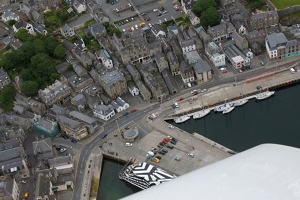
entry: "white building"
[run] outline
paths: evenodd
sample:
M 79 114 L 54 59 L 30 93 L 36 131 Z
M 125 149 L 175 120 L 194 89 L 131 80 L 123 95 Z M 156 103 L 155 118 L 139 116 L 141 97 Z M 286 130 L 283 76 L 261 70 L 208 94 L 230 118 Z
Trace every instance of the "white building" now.
M 129 86 L 128 84 L 128 89 L 132 96 L 138 96 L 139 94 L 139 89 L 133 85 L 134 86 Z
M 21 29 L 24 29 L 28 31 L 28 33 L 33 34 L 31 35 L 35 35 L 35 32 L 32 24 L 28 23 L 24 21 L 20 21 L 13 25 L 13 29 L 15 33 L 16 32 Z
M 152 33 L 154 34 L 156 38 L 165 37 L 166 37 L 166 32 L 165 32 L 160 24 L 154 24 L 151 29 Z
M 96 57 L 99 61 L 101 63 L 108 69 L 114 68 L 113 67 L 113 61 L 110 56 L 108 52 L 106 51 L 108 50 L 102 49 L 104 50 L 100 50 L 96 52 L 95 53 Z
M 206 48 L 205 47 L 205 52 L 209 58 L 213 63 L 215 67 L 218 67 L 225 66 L 226 62 L 225 59 L 225 55 L 220 47 L 218 46 L 213 42 L 209 42 Z
M 86 5 L 78 0 L 75 0 L 73 4 L 74 7 L 78 13 L 82 13 L 82 12 L 86 11 L 87 7 L 86 9 Z
M 107 121 L 112 118 L 115 114 L 115 112 L 111 107 L 104 105 L 98 105 L 93 111 L 94 116 L 106 121 Z
M 7 22 L 5 21 L 13 20 L 18 21 L 20 19 L 19 16 L 20 15 L 17 15 L 14 11 L 8 10 L 6 10 L 1 17 L 3 21 Z

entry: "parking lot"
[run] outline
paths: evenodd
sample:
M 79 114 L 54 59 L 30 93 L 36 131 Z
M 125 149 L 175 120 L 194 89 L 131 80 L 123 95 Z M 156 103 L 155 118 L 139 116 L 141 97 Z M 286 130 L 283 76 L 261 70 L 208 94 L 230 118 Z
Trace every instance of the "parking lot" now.
M 117 28 L 124 32 L 127 31 L 133 31 L 137 29 L 141 28 L 141 23 L 145 22 L 145 26 L 150 26 L 155 23 L 161 23 L 169 20 L 174 19 L 183 15 L 183 12 L 174 10 L 174 2 L 165 0 L 159 1 L 155 1 L 155 2 L 147 0 L 124 0 L 114 4 L 107 3 L 103 3 L 102 6 L 103 11 L 106 13 Z

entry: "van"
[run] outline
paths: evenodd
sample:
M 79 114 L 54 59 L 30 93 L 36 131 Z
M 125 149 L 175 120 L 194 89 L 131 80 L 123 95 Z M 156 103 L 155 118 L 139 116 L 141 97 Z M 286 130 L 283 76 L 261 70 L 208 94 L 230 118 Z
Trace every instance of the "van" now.
M 296 71 L 293 67 L 291 69 L 290 67 L 290 71 L 292 74 L 296 73 Z

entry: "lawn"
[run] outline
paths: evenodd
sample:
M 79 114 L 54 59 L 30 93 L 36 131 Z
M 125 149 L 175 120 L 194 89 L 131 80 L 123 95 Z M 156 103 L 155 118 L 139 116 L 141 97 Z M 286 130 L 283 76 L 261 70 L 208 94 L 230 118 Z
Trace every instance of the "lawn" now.
M 300 5 L 300 1 L 298 0 L 271 0 L 271 1 L 277 9 L 283 9 L 290 6 L 296 5 Z

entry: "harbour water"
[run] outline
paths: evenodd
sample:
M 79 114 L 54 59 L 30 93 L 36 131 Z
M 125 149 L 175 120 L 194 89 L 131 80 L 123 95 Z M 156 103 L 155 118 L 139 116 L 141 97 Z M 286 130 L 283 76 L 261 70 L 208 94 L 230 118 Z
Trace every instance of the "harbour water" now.
M 172 124 L 190 133 L 197 132 L 208 138 L 233 150 L 239 152 L 263 143 L 272 143 L 288 145 L 300 148 L 300 136 L 299 132 L 300 110 L 300 84 L 276 91 L 274 96 L 265 100 L 259 101 L 251 100 L 246 104 L 240 107 L 236 107 L 231 113 L 224 115 L 221 113 L 216 113 L 212 112 L 204 118 L 193 120 L 192 118 L 186 122 L 181 124 L 175 124 L 173 121 Z M 100 187 L 97 200 L 111 200 L 118 199 L 139 191 L 139 189 L 124 182 L 118 179 L 117 174 L 122 167 L 121 163 L 113 161 L 106 161 L 103 168 Z
M 105 159 L 102 166 L 102 171 L 100 185 L 98 193 L 97 200 L 116 200 L 129 195 L 137 192 L 142 190 L 124 181 L 121 181 L 118 176 L 118 172 L 122 169 L 125 164 L 121 162 L 116 161 L 109 159 Z

